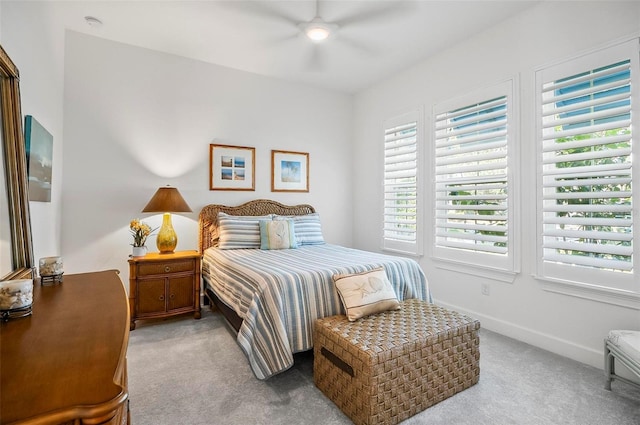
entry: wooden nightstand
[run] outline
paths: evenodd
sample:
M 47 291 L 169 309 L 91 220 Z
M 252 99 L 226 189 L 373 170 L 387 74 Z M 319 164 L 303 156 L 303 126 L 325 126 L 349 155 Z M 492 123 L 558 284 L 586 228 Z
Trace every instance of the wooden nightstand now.
M 135 321 L 141 319 L 161 318 L 193 312 L 195 320 L 201 318 L 200 306 L 201 254 L 197 251 L 180 251 L 169 254 L 150 253 L 142 257 L 132 257 L 128 260 L 129 264 L 130 282 L 129 302 L 130 306 L 130 329 L 135 330 Z

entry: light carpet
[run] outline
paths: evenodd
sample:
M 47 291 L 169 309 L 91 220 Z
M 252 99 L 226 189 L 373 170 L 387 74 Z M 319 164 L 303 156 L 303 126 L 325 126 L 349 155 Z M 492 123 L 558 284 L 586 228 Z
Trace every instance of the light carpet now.
M 296 354 L 293 368 L 262 382 L 255 378 L 242 351 L 221 315 L 204 308 L 202 319 L 196 320 L 188 316 L 159 321 L 139 322 L 136 330 L 131 332 L 128 359 L 130 404 L 133 425 L 276 424 L 351 424 L 350 420 L 313 385 L 312 353 Z M 481 328 L 480 335 L 480 380 L 478 384 L 404 421 L 402 425 L 433 424 L 501 425 L 506 424 L 540 425 L 544 424 L 617 425 L 640 425 L 640 389 L 614 380 L 612 392 L 605 390 L 602 370 L 582 364 Z

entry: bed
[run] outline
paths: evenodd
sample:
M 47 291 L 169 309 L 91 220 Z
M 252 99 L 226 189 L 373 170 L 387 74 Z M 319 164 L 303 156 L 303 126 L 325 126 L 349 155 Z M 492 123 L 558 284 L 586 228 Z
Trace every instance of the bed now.
M 257 199 L 238 206 L 208 205 L 201 210 L 199 217 L 199 244 L 203 257 L 203 288 L 207 301 L 217 307 L 237 333 L 237 341 L 246 355 L 254 375 L 262 380 L 287 370 L 293 365 L 295 353 L 311 350 L 313 346 L 312 333 L 314 321 L 319 318 L 344 313 L 344 308 L 332 280 L 333 274 L 359 273 L 383 266 L 399 300 L 415 298 L 431 301 L 427 280 L 418 263 L 411 259 L 358 250 L 327 243 L 323 239 L 319 216 L 313 207 L 305 204 L 288 206 L 271 200 Z M 297 246 L 293 249 L 262 249 L 255 245 L 255 226 L 261 221 L 287 220 L 295 230 Z M 239 239 L 229 242 L 239 234 Z

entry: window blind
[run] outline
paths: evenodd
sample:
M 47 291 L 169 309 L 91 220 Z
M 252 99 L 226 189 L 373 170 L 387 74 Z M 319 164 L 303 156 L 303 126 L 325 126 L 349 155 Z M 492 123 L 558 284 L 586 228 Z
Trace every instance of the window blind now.
M 631 272 L 633 268 L 632 142 L 631 65 L 629 59 L 542 83 L 542 185 L 543 261 L 559 264 L 589 267 L 620 272 Z
M 385 248 L 419 254 L 418 233 L 418 119 L 417 114 L 408 114 L 385 123 L 384 138 L 384 215 L 383 236 Z
M 435 187 L 436 195 L 435 220 L 435 246 L 475 252 L 504 255 L 508 253 L 508 175 L 507 171 L 508 157 L 508 99 L 506 95 L 435 114 Z

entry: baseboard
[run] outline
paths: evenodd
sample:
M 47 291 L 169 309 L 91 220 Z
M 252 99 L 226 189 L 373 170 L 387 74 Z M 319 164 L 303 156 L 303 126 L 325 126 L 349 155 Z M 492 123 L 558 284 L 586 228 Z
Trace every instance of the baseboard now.
M 461 312 L 477 319 L 481 322 L 481 327 L 500 334 L 571 359 L 597 368 L 603 370 L 604 368 L 604 348 L 598 350 L 570 342 L 566 340 L 528 328 L 520 326 L 483 314 L 443 302 L 437 302 L 437 304 L 447 308 Z

